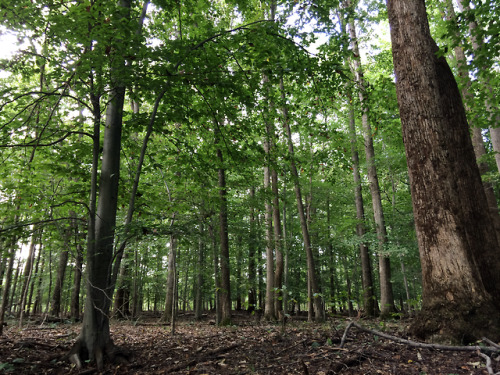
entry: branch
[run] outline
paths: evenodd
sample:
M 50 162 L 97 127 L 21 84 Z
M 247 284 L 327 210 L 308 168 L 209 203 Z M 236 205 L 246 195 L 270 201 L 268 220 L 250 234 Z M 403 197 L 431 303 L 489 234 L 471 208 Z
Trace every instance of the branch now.
M 352 326 L 357 328 L 362 331 L 375 335 L 386 338 L 393 341 L 408 345 L 412 347 L 438 350 L 455 351 L 476 351 L 490 353 L 495 353 L 500 352 L 500 350 L 497 345 L 493 346 L 484 347 L 476 345 L 474 346 L 458 346 L 435 344 L 429 343 L 431 344 L 417 342 L 410 340 L 404 339 L 391 335 L 378 331 L 366 328 L 357 323 L 352 320 L 346 328 L 340 344 L 341 349 L 344 345 L 348 332 Z
M 261 23 L 270 22 L 275 22 L 272 20 L 258 20 L 245 25 L 240 26 L 232 29 L 223 31 L 208 38 L 189 48 L 188 52 L 182 57 L 174 67 L 174 70 L 177 70 L 179 66 L 183 63 L 183 61 L 187 59 L 188 55 L 193 51 L 201 47 L 205 44 L 223 35 L 232 33 L 236 31 L 243 30 L 247 29 L 250 26 Z
M 0 233 L 8 232 L 9 231 L 14 229 L 26 227 L 28 226 L 41 224 L 48 223 L 52 223 L 65 220 L 74 220 L 75 218 L 73 217 L 63 217 L 55 219 L 50 219 L 38 221 L 19 223 L 9 226 L 0 229 Z M 76 219 L 86 223 L 87 221 L 86 219 L 78 218 L 76 218 Z
M 0 148 L 5 148 L 26 147 L 41 147 L 52 146 L 63 141 L 71 135 L 75 134 L 88 136 L 92 139 L 93 139 L 93 135 L 89 133 L 85 132 L 77 131 L 70 131 L 65 135 L 58 139 L 52 142 L 44 144 L 39 143 L 39 142 L 35 144 L 35 140 L 28 142 L 30 143 L 22 144 L 14 144 L 0 145 Z M 39 137 L 38 140 L 40 140 Z

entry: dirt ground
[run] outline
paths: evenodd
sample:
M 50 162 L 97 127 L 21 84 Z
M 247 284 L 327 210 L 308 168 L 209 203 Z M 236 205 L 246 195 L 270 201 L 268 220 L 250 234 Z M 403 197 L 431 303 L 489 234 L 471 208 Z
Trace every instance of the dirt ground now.
M 349 321 L 342 318 L 331 319 L 323 325 L 311 324 L 292 318 L 285 326 L 260 322 L 245 314 L 235 314 L 235 325 L 221 328 L 214 325 L 213 318 L 208 316 L 201 322 L 194 322 L 189 315 L 181 316 L 173 336 L 169 325 L 159 325 L 157 317 L 149 315 L 136 321 L 113 321 L 111 326 L 113 342 L 130 353 L 129 362 L 120 364 L 107 364 L 102 374 L 302 374 L 308 375 L 345 374 L 488 374 L 485 358 L 474 352 L 442 351 L 410 347 L 354 328 L 350 328 L 344 347 L 340 349 L 340 342 Z M 27 374 L 98 374 L 97 370 L 89 364 L 79 371 L 67 361 L 62 359 L 72 346 L 80 330 L 80 324 L 58 323 L 31 323 L 21 330 L 10 322 L 0 340 L 0 373 Z M 357 323 L 403 338 L 408 321 L 387 322 L 367 321 L 361 320 Z M 499 358 L 493 358 L 490 367 L 490 374 L 500 370 Z

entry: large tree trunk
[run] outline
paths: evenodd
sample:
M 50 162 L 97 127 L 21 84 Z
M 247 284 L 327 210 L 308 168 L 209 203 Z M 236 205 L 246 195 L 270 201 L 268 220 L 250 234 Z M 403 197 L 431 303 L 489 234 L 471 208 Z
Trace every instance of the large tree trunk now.
M 468 342 L 485 335 L 496 340 L 500 338 L 499 306 L 500 302 L 500 270 L 499 247 L 494 228 L 487 214 L 487 204 L 474 154 L 464 109 L 458 88 L 450 68 L 443 57 L 437 57 L 438 48 L 430 35 L 424 0 L 387 0 L 393 50 L 397 92 L 409 173 L 416 229 L 422 267 L 423 306 L 419 316 L 412 325 L 412 332 L 423 339 L 437 335 L 444 339 Z
M 359 246 L 362 272 L 363 298 L 365 312 L 368 316 L 372 317 L 376 315 L 373 281 L 371 261 L 368 247 L 362 240 L 365 235 L 365 219 L 359 162 L 359 157 L 356 145 L 357 140 L 354 117 L 354 110 L 352 105 L 349 110 L 349 124 L 353 172 L 353 176 L 355 188 L 355 195 L 356 217 L 357 221 L 356 228 L 356 233 L 360 241 Z
M 387 235 L 381 197 L 377 171 L 375 163 L 375 154 L 373 142 L 371 126 L 368 117 L 368 107 L 365 95 L 366 87 L 364 80 L 354 21 L 351 16 L 348 21 L 350 38 L 353 55 L 354 75 L 359 88 L 358 94 L 362 109 L 362 122 L 365 145 L 365 151 L 367 167 L 367 172 L 372 200 L 373 211 L 378 243 L 378 251 L 379 265 L 381 317 L 386 317 L 395 310 L 391 278 L 390 259 L 384 253 L 384 246 L 387 241 Z M 346 5 L 351 6 L 350 0 L 347 0 Z

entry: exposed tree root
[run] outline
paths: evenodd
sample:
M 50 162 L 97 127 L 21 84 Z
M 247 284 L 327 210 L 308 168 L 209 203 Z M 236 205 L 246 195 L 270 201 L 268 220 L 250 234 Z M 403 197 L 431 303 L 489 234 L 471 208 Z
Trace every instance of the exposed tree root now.
M 96 348 L 93 356 L 98 371 L 102 370 L 106 358 L 111 363 L 117 363 L 119 364 L 128 363 L 131 354 L 127 351 L 114 345 L 111 340 L 104 348 Z M 81 370 L 83 366 L 82 364 L 90 358 L 89 354 L 85 345 L 81 339 L 77 339 L 77 340 L 69 352 L 63 358 L 75 365 L 77 369 Z

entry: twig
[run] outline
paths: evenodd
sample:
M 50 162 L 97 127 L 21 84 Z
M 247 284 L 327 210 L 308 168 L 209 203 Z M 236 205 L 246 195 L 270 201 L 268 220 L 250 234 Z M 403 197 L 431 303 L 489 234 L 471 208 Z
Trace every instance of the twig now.
M 181 370 L 187 367 L 191 367 L 198 363 L 211 357 L 213 357 L 231 350 L 241 345 L 239 344 L 232 344 L 232 345 L 225 347 L 224 347 L 210 351 L 207 353 L 187 362 L 184 362 L 168 369 L 164 373 L 169 373 Z
M 276 357 L 281 355 L 283 353 L 297 346 L 306 342 L 308 340 L 302 340 L 286 348 L 275 354 Z
M 491 346 L 497 348 L 499 351 L 500 349 L 500 345 L 497 344 L 491 340 L 485 337 L 483 337 L 482 340 L 483 341 L 490 345 Z
M 343 348 L 347 337 L 347 335 L 350 329 L 354 324 L 354 322 L 350 322 L 346 328 L 342 337 L 340 345 L 340 348 Z

